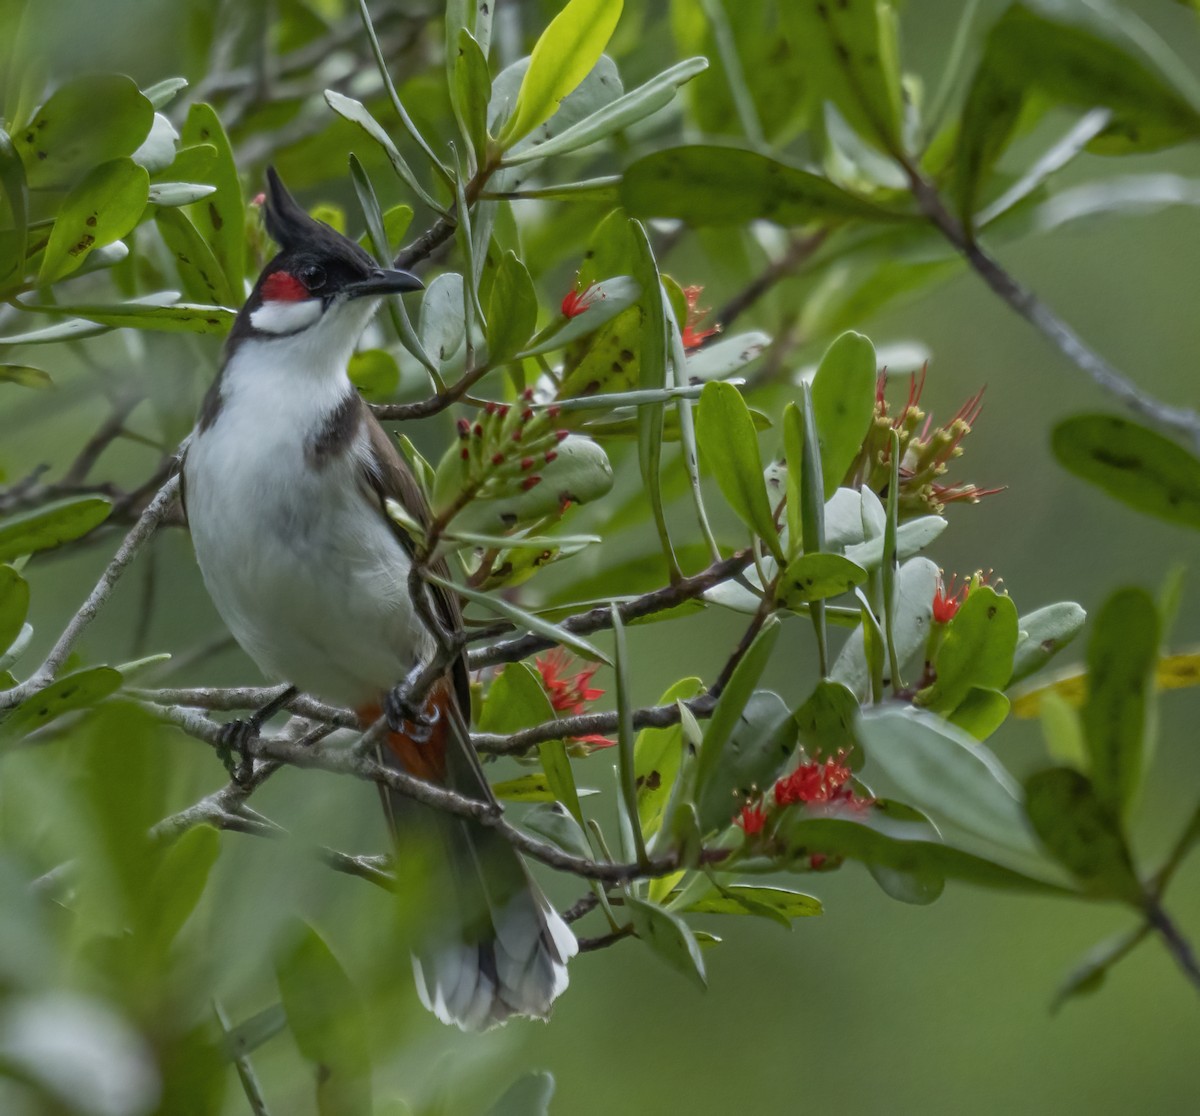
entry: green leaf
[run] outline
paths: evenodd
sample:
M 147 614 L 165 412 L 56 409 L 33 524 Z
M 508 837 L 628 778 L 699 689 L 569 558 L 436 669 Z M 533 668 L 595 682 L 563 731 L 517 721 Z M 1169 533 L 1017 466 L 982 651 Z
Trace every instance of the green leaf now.
M 223 335 L 228 333 L 236 317 L 236 311 L 225 307 L 197 305 L 175 302 L 160 305 L 146 299 L 108 305 L 76 305 L 68 306 L 21 304 L 22 309 L 40 313 L 72 315 L 109 328 L 128 328 L 167 332 L 185 332 Z M 54 339 L 49 336 L 50 330 L 43 331 L 42 341 L 57 340 L 67 336 L 83 336 L 84 331 L 66 332 L 77 323 L 66 322 L 52 328 L 61 331 Z M 8 338 L 6 343 L 16 343 L 18 339 Z M 31 335 L 26 335 L 24 342 L 29 343 Z
M 809 758 L 818 762 L 842 757 L 854 770 L 861 766 L 862 755 L 855 736 L 855 724 L 859 711 L 859 702 L 854 693 L 841 683 L 826 679 L 819 681 L 812 693 L 794 713 L 798 728 L 800 744 Z
M 8 263 L 0 257 L 0 291 L 7 284 L 18 286 L 23 278 L 26 258 L 28 238 L 28 192 L 23 164 L 9 134 L 0 126 L 0 185 L 8 202 L 9 212 L 13 227 Z
M 527 812 L 522 820 L 523 827 L 538 836 L 543 838 L 570 854 L 590 859 L 593 854 L 586 837 L 579 823 L 561 802 L 536 804 Z
M 0 565 L 0 656 L 13 646 L 23 630 L 28 610 L 29 598 L 29 588 L 27 583 L 17 570 L 9 565 Z
M 802 509 L 804 503 L 802 482 L 805 438 L 803 414 L 795 402 L 788 402 L 783 413 L 783 437 L 786 468 L 786 522 L 788 534 L 788 558 L 795 558 L 803 549 L 803 532 Z
M 496 270 L 488 303 L 488 362 L 492 367 L 505 363 L 526 345 L 536 328 L 538 309 L 537 294 L 527 268 L 514 252 L 507 251 Z
M 639 863 L 645 863 L 647 858 L 646 844 L 639 817 L 635 771 L 635 740 L 633 728 L 633 701 L 630 693 L 629 658 L 624 626 L 617 603 L 613 602 L 610 607 L 614 644 L 614 665 L 618 719 L 618 765 L 616 774 L 620 799 L 619 821 L 622 825 L 622 832 L 629 836 L 623 843 L 627 848 L 631 837 L 633 853 Z
M 147 203 L 149 180 L 146 170 L 126 157 L 98 165 L 68 194 L 61 206 L 44 253 L 38 279 L 39 285 L 49 285 L 78 268 L 93 250 L 113 242 L 130 232 L 140 219 Z
M 781 626 L 777 618 L 771 615 L 765 622 L 745 654 L 738 663 L 729 681 L 719 698 L 706 728 L 697 762 L 696 783 L 697 801 L 704 792 L 706 784 L 714 775 L 720 766 L 722 753 L 731 739 L 745 709 L 769 661 L 780 634 Z M 725 786 L 725 795 L 729 795 L 731 787 Z
M 901 146 L 902 97 L 894 10 L 890 4 L 869 0 L 839 0 L 835 4 L 818 0 L 794 0 L 780 9 L 796 43 L 803 43 L 806 77 L 818 99 L 832 101 L 848 122 L 864 136 L 890 153 Z
M 658 830 L 669 797 L 681 764 L 684 746 L 683 730 L 680 723 L 663 728 L 645 728 L 638 733 L 634 747 L 634 768 L 638 815 L 643 834 L 648 837 Z M 663 694 L 658 704 L 667 705 L 679 701 L 687 701 L 699 695 L 705 687 L 699 678 L 692 677 L 679 680 Z
M 904 799 L 936 820 L 944 819 L 1000 847 L 1037 855 L 1024 821 L 1018 786 L 994 756 L 964 732 L 935 716 L 905 709 L 886 708 L 865 713 L 858 723 L 858 736 L 868 757 L 867 775 L 874 767 L 885 774 Z
M 473 500 L 451 520 L 451 532 L 460 531 L 501 534 L 517 526 L 560 513 L 565 502 L 584 504 L 605 495 L 612 488 L 613 478 L 612 467 L 603 449 L 589 438 L 574 435 L 557 444 L 557 459 L 540 467 L 535 475 L 542 477 L 541 482 L 527 491 L 521 491 L 514 495 Z M 433 503 L 436 511 L 448 507 L 458 493 L 459 481 L 451 469 L 460 460 L 457 445 L 452 445 L 438 467 Z
M 937 565 L 925 557 L 915 557 L 901 566 L 896 578 L 896 598 L 892 620 L 892 634 L 898 660 L 902 665 L 926 646 L 932 615 L 932 603 L 939 576 Z M 831 678 L 842 683 L 861 700 L 869 696 L 870 672 L 866 658 L 863 629 L 859 627 L 851 633 L 830 672 Z
M 935 658 L 936 680 L 917 695 L 920 704 L 940 712 L 953 712 L 973 686 L 999 690 L 1008 683 L 1019 632 L 1016 608 L 1009 597 L 998 594 L 986 584 L 973 588 L 949 625 Z
M 934 515 L 916 517 L 899 525 L 896 534 L 896 559 L 902 562 L 924 549 L 939 537 L 949 525 L 943 517 Z M 878 569 L 884 562 L 884 536 L 880 535 L 869 540 L 847 546 L 843 553 L 846 558 L 867 570 Z
M 567 647 L 589 660 L 611 665 L 610 659 L 591 643 L 563 628 L 522 609 L 501 597 L 483 593 L 432 574 L 426 574 L 428 580 L 494 612 L 512 622 L 517 627 Z
M 1137 18 L 1108 4 L 1070 5 L 1048 0 L 1012 4 L 988 34 L 983 57 L 970 86 L 964 106 L 956 158 L 959 197 L 964 217 L 970 218 L 977 197 L 998 156 L 1010 142 L 1027 98 L 1039 95 L 1050 101 L 1087 108 L 1102 105 L 1112 110 L 1113 120 L 1091 147 L 1100 151 L 1150 150 L 1200 134 L 1200 112 L 1160 66 L 1163 52 L 1157 57 L 1145 49 L 1152 36 Z
M 544 142 L 533 144 L 505 154 L 504 165 L 511 166 L 537 159 L 560 156 L 590 145 L 641 120 L 669 104 L 678 88 L 708 67 L 708 59 L 698 57 L 679 62 L 636 89 L 627 93 Z
M 155 223 L 166 246 L 174 257 L 182 285 L 188 297 L 199 303 L 227 307 L 240 306 L 241 299 L 231 287 L 227 275 L 210 246 L 186 214 L 176 208 L 163 208 L 155 213 Z
M 589 287 L 587 308 L 573 318 L 559 317 L 534 338 L 529 347 L 518 355 L 523 358 L 542 354 L 564 348 L 597 331 L 634 305 L 641 298 L 641 287 L 630 276 L 619 276 L 594 283 Z
M 814 413 L 820 444 L 826 499 L 830 498 L 844 479 L 848 470 L 860 451 L 874 417 L 877 370 L 875 349 L 870 340 L 861 334 L 849 331 L 835 339 L 825 353 L 812 382 Z
M 347 373 L 352 383 L 369 399 L 380 399 L 390 397 L 396 393 L 400 380 L 400 369 L 395 357 L 385 349 L 368 349 L 356 352 L 352 355 L 347 367 Z
M 777 600 L 783 607 L 796 610 L 809 603 L 842 594 L 865 582 L 869 576 L 866 570 L 841 555 L 817 552 L 801 555 L 787 565 L 777 584 Z
M 960 880 L 993 889 L 1047 895 L 1072 896 L 1076 893 L 1048 881 L 1030 876 L 966 851 L 928 839 L 929 827 L 911 823 L 893 823 L 873 812 L 855 820 L 833 817 L 811 818 L 799 813 L 785 825 L 783 834 L 792 853 L 799 856 L 821 853 L 827 856 L 840 856 L 926 879 L 938 876 Z
M 1130 930 L 1121 932 L 1100 943 L 1088 952 L 1067 975 L 1057 989 L 1051 1007 L 1052 1012 L 1059 1010 L 1069 999 L 1097 991 L 1105 981 L 1109 969 L 1128 954 L 1150 934 L 1150 927 L 1144 923 Z
M 622 0 L 570 0 L 547 27 L 536 43 L 518 93 L 512 114 L 501 131 L 498 141 L 503 148 L 509 148 L 553 115 L 561 101 L 579 85 L 598 62 L 618 22 L 623 6 Z
M 465 336 L 463 288 L 463 276 L 455 272 L 447 272 L 437 276 L 428 286 L 422 299 L 418 329 L 422 347 L 440 367 L 444 365 L 463 347 Z
M 163 80 L 143 90 L 143 94 L 155 110 L 162 109 L 174 99 L 177 94 L 188 87 L 189 83 L 185 77 L 176 77 Z
M 216 191 L 196 204 L 190 213 L 198 228 L 209 243 L 224 272 L 237 307 L 244 301 L 246 262 L 245 206 L 233 152 L 216 111 L 207 103 L 193 103 L 180 133 L 183 145 L 210 145 L 216 150 L 216 159 L 205 180 L 216 186 Z
M 699 946 L 692 932 L 684 920 L 672 912 L 631 895 L 626 895 L 625 903 L 637 936 L 648 944 L 653 951 L 669 965 L 687 977 L 703 990 L 707 985 L 705 969 Z
M 696 429 L 701 452 L 710 467 L 727 502 L 754 534 L 759 536 L 780 562 L 785 561 L 763 478 L 763 470 L 754 423 L 740 391 L 732 384 L 713 381 L 704 386 L 696 412 Z
M 1061 766 L 1036 773 L 1025 782 L 1025 808 L 1035 832 L 1046 850 L 1096 897 L 1115 898 L 1138 905 L 1142 893 L 1117 815 L 1102 802 L 1091 782 L 1084 774 Z
M 86 169 L 109 160 L 132 155 L 149 133 L 154 117 L 153 107 L 130 78 L 115 74 L 98 74 L 76 78 L 61 85 L 26 125 L 13 134 L 13 142 L 24 164 L 29 186 L 34 189 L 70 187 Z
M 1012 673 L 1006 687 L 1010 687 L 1040 670 L 1048 661 L 1079 634 L 1086 620 L 1086 613 L 1081 606 L 1073 602 L 1059 602 L 1034 611 L 1018 619 L 1019 637 L 1014 653 Z
M 870 875 L 884 893 L 897 901 L 912 905 L 922 906 L 931 904 L 941 897 L 945 887 L 945 874 L 928 865 L 914 871 L 903 871 L 878 863 L 868 863 L 866 866 Z M 926 816 L 916 809 L 893 800 L 876 798 L 873 811 L 883 818 L 901 823 L 915 823 L 926 831 L 936 835 L 937 830 Z
M 149 958 L 161 964 L 170 946 L 200 901 L 220 850 L 220 833 L 210 825 L 199 825 L 187 831 L 169 847 L 147 885 L 147 897 L 143 908 L 145 923 L 139 928 L 144 936 L 144 948 Z
M 1132 421 L 1113 415 L 1093 414 L 1073 417 L 1057 425 L 1052 433 L 1052 449 L 1059 463 L 1070 472 L 1098 486 L 1110 495 L 1144 513 L 1192 528 L 1200 528 L 1200 459 L 1159 433 Z
M 371 1116 L 370 1049 L 371 1045 L 368 1021 L 359 994 L 325 942 L 310 925 L 302 923 L 295 928 L 293 944 L 277 959 L 276 974 L 290 1030 L 301 1055 L 312 1064 L 317 1085 L 317 1106 L 320 1116 Z
M 1007 718 L 1010 708 L 1009 698 L 1002 692 L 994 688 L 972 687 L 948 717 L 949 722 L 969 733 L 978 740 L 984 740 L 999 728 Z
M 797 738 L 797 726 L 787 706 L 779 696 L 769 691 L 760 690 L 751 694 L 742 706 L 736 723 L 710 770 L 703 769 L 703 759 L 707 738 L 702 746 L 702 767 L 698 775 L 696 805 L 701 834 L 722 830 L 730 825 L 743 799 L 758 789 L 770 786 L 782 772 L 794 752 Z
M 1126 588 L 1114 592 L 1102 607 L 1096 619 L 1087 650 L 1087 697 L 1081 714 L 1090 762 L 1090 775 L 1099 801 L 1118 817 L 1127 813 L 1140 783 L 1144 763 L 1151 677 L 1158 651 L 1159 627 L 1157 611 L 1151 595 L 1138 588 Z
M 822 902 L 815 897 L 783 888 L 755 885 L 731 884 L 717 892 L 688 905 L 686 910 L 697 913 L 743 915 L 756 913 L 754 907 L 765 907 L 782 915 L 788 920 L 801 917 L 808 917 L 823 914 Z
M 818 221 L 828 226 L 854 220 L 877 222 L 911 219 L 909 214 L 884 209 L 839 187 L 820 176 L 753 151 L 717 145 L 693 145 L 655 151 L 630 164 L 621 182 L 621 201 L 630 214 L 638 218 L 673 217 L 695 226 L 742 225 L 762 218 L 788 227 Z
M 547 776 L 541 772 L 533 772 L 521 776 L 491 784 L 491 792 L 497 799 L 516 802 L 531 802 L 546 803 L 560 800 L 551 788 Z
M 110 501 L 100 497 L 83 497 L 50 504 L 0 521 L 0 562 L 60 545 L 78 538 L 92 530 L 106 519 L 111 509 Z
M 548 1072 L 536 1071 L 524 1074 L 511 1085 L 493 1106 L 489 1108 L 485 1116 L 548 1116 L 555 1089 L 555 1078 Z
M 0 364 L 0 383 L 7 382 L 33 388 L 48 388 L 54 386 L 48 373 L 40 369 L 27 365 L 9 364 Z
M 487 110 L 490 97 L 491 81 L 487 60 L 479 43 L 464 26 L 459 32 L 454 48 L 452 67 L 452 80 L 449 86 L 452 107 L 462 135 L 474 152 L 478 163 L 482 165 L 487 159 Z
M 110 667 L 97 667 L 76 672 L 56 681 L 17 705 L 0 724 L 0 743 L 11 743 L 20 740 L 65 714 L 90 707 L 116 691 L 121 685 L 121 675 Z

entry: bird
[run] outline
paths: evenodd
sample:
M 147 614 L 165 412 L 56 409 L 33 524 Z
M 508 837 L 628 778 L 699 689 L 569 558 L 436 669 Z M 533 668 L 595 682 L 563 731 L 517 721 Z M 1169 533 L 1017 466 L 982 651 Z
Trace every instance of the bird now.
M 438 645 L 434 622 L 453 635 L 462 629 L 458 598 L 434 583 L 427 586 L 437 620 L 415 600 L 409 584 L 416 543 L 387 513 L 386 502 L 396 500 L 415 522 L 428 525 L 432 517 L 420 487 L 400 453 L 348 378 L 347 366 L 358 340 L 386 296 L 420 289 L 421 281 L 405 271 L 382 268 L 355 242 L 309 215 L 269 167 L 263 210 L 266 230 L 279 248 L 256 282 L 227 336 L 220 371 L 205 397 L 181 462 L 183 504 L 203 582 L 234 638 L 267 677 L 358 712 L 364 726 L 376 720 L 395 684 L 430 661 Z M 491 827 L 429 808 L 385 787 L 381 792 L 396 849 L 434 849 L 437 911 L 412 956 L 418 995 L 438 1019 L 466 1030 L 484 1030 L 515 1015 L 545 1019 L 568 983 L 567 963 L 578 947 L 571 930 L 545 897 L 515 849 Z M 469 736 L 469 683 L 465 655 L 460 653 L 431 691 L 427 705 L 411 721 L 392 719 L 380 755 L 386 764 L 483 802 L 496 803 Z

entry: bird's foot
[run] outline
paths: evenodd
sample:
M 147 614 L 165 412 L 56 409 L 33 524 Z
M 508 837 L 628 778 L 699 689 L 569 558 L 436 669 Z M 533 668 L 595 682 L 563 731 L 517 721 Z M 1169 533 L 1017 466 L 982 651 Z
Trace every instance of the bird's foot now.
M 261 721 L 255 715 L 247 718 L 233 720 L 222 724 L 216 748 L 216 752 L 232 781 L 241 786 L 247 785 L 252 777 L 254 762 L 251 753 L 251 748 L 261 729 Z
M 428 697 L 422 706 L 418 706 L 413 699 L 413 686 L 414 676 L 419 674 L 420 670 L 416 670 L 388 693 L 384 703 L 384 711 L 389 728 L 394 732 L 402 733 L 417 744 L 426 743 L 431 739 L 434 727 L 441 718 L 441 712 L 432 696 Z

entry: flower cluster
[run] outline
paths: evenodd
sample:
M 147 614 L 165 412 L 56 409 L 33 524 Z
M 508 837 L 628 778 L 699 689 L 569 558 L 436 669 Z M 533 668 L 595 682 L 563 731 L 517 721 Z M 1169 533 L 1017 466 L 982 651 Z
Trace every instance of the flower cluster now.
M 777 811 L 797 804 L 812 809 L 846 808 L 855 812 L 866 812 L 874 803 L 874 799 L 857 794 L 851 785 L 852 774 L 843 752 L 825 761 L 805 761 L 776 781 L 769 795 L 756 794 L 747 799 L 733 821 L 749 838 L 762 833 L 770 817 Z
M 557 459 L 557 447 L 568 435 L 568 431 L 553 427 L 559 413 L 557 406 L 536 410 L 532 405 L 534 391 L 527 389 L 517 403 L 511 405 L 488 402 L 481 417 L 475 421 L 460 417 L 457 424 L 461 460 L 465 464 L 464 489 L 474 497 L 492 497 L 506 494 L 516 488 L 526 492 L 541 482 L 542 478 L 537 469 Z
M 878 376 L 874 420 L 859 456 L 853 464 L 846 479 L 846 484 L 867 486 L 879 493 L 885 493 L 891 474 L 891 435 L 894 430 L 898 437 L 900 454 L 900 518 L 924 514 L 940 514 L 947 504 L 958 502 L 978 503 L 983 497 L 1000 492 L 1003 488 L 982 488 L 972 483 L 950 482 L 945 479 L 951 462 L 962 455 L 962 442 L 971 431 L 982 410 L 983 389 L 969 398 L 947 423 L 935 427 L 931 416 L 921 409 L 920 402 L 926 376 L 926 368 L 912 375 L 905 405 L 893 414 L 885 396 L 887 370 Z
M 603 696 L 605 690 L 589 685 L 598 668 L 595 664 L 572 674 L 568 673 L 576 664 L 574 657 L 561 646 L 534 660 L 541 679 L 542 685 L 555 711 L 570 716 L 586 713 L 588 705 Z M 616 742 L 598 734 L 570 738 L 574 744 L 585 746 L 589 750 L 613 746 Z

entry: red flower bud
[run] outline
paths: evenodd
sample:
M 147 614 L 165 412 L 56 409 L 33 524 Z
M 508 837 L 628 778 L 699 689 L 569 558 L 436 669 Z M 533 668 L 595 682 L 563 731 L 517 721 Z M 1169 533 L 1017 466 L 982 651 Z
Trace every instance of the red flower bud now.
M 525 478 L 522 482 L 521 486 L 522 490 L 527 491 L 531 489 L 541 482 L 542 479 L 540 475 L 533 475 Z
M 561 412 L 561 407 L 554 405 L 547 408 L 547 414 L 550 419 L 556 419 Z
M 527 401 L 531 401 L 534 397 L 534 392 L 532 388 L 527 388 L 522 392 L 522 397 Z
M 544 458 L 545 462 L 548 464 L 557 459 L 558 455 L 557 451 L 551 450 L 545 453 Z
M 463 461 L 468 461 L 470 458 L 470 452 L 468 448 L 464 447 L 461 451 L 460 456 Z
M 520 467 L 522 471 L 526 471 L 532 468 L 536 461 L 530 457 L 526 457 L 521 460 Z
M 485 403 L 484 408 L 486 414 L 491 415 L 495 413 L 497 406 L 494 402 L 489 400 Z
M 521 415 L 521 422 L 528 422 L 533 416 L 535 412 L 531 409 L 525 409 Z
M 458 419 L 456 424 L 459 437 L 464 438 L 468 437 L 470 430 L 470 423 L 464 418 Z
M 555 434 L 556 441 L 560 443 L 566 439 L 569 435 L 569 431 L 563 430 L 557 430 Z
M 505 458 L 503 453 L 497 452 L 492 456 L 491 460 L 492 466 L 499 466 L 504 463 Z
M 483 431 L 482 424 L 478 423 L 474 424 L 473 432 L 475 437 L 482 437 Z

